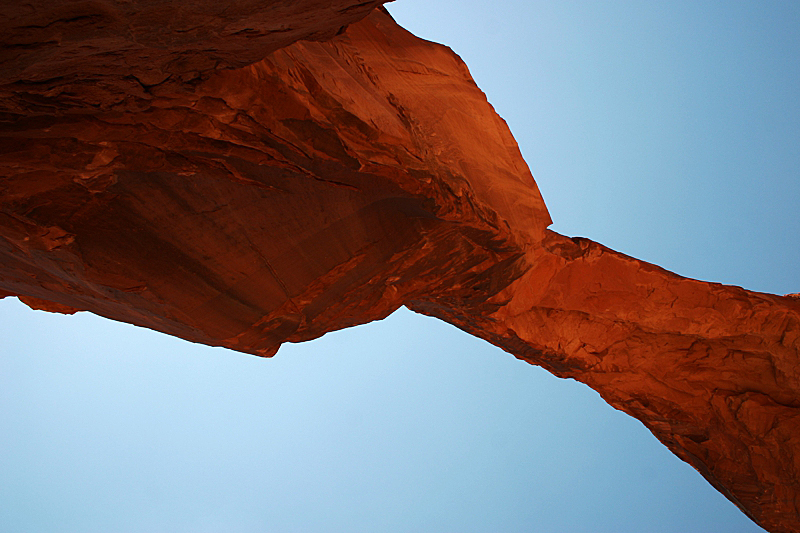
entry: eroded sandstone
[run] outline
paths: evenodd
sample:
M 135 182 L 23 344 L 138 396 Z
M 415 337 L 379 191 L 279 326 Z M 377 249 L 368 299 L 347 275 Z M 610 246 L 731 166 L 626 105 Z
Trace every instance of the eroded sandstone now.
M 0 119 L 0 295 L 18 295 L 32 307 L 59 312 L 85 310 L 200 342 L 260 355 L 273 355 L 282 342 L 308 340 L 333 330 L 385 317 L 401 305 L 444 319 L 562 377 L 578 379 L 598 390 L 609 403 L 640 419 L 660 440 L 771 532 L 796 530 L 799 501 L 797 443 L 799 300 L 686 279 L 583 239 L 570 239 L 549 231 L 547 209 L 505 123 L 496 115 L 458 57 L 445 47 L 413 37 L 379 9 L 341 33 L 341 27 L 364 16 L 378 2 L 340 3 L 322 9 L 311 2 L 273 2 L 255 17 L 246 15 L 255 6 L 243 3 L 222 12 L 211 2 L 189 10 L 180 4 L 92 3 L 81 16 L 36 8 L 28 13 L 4 6 L 14 30 L 6 33 L 3 115 Z
M 326 40 L 343 31 L 347 25 L 364 17 L 384 0 L 334 0 L 326 2 L 315 0 L 284 0 L 219 2 L 215 0 L 98 0 L 52 2 L 41 0 L 17 1 L 0 1 L 0 19 L 3 31 L 0 35 L 0 110 L 30 114 L 50 114 L 85 109 L 142 110 L 154 94 L 168 94 L 190 90 L 217 70 L 242 67 L 254 63 L 274 51 L 301 39 Z

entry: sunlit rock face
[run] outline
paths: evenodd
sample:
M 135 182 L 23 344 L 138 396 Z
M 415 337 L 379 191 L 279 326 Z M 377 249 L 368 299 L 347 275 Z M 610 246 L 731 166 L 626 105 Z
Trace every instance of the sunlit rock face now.
M 260 355 L 273 355 L 282 342 L 308 340 L 330 331 L 384 317 L 402 305 L 446 320 L 560 376 L 578 379 L 598 390 L 608 402 L 640 419 L 659 439 L 771 532 L 798 530 L 798 347 L 800 300 L 686 279 L 583 239 L 569 239 L 547 230 L 550 220 L 542 198 L 504 122 L 494 112 L 458 57 L 445 47 L 412 37 L 372 2 L 306 2 L 235 3 L 223 11 L 218 3 L 114 3 L 68 4 L 24 10 L 7 5 L 0 124 L 0 296 L 16 295 L 33 307 L 59 312 L 86 310 L 195 341 Z
M 192 89 L 149 98 L 141 112 L 78 109 L 47 115 L 10 114 L 3 125 L 8 142 L 0 163 L 3 169 L 4 289 L 94 312 L 202 342 L 268 356 L 283 342 L 305 340 L 329 331 L 386 316 L 408 300 L 436 292 L 473 291 L 485 299 L 487 291 L 472 286 L 489 284 L 495 293 L 521 273 L 519 262 L 525 242 L 540 240 L 550 220 L 538 190 L 504 122 L 495 115 L 461 61 L 446 48 L 417 39 L 395 25 L 387 14 L 378 12 L 331 42 L 297 42 L 244 69 L 218 71 Z M 527 229 L 512 234 L 509 224 Z
M 798 489 L 800 433 L 798 363 L 800 328 L 800 299 L 750 292 L 740 288 L 687 279 L 582 238 L 571 239 L 549 231 L 540 246 L 526 250 L 526 273 L 487 302 L 497 304 L 496 312 L 467 312 L 459 302 L 436 300 L 412 303 L 411 309 L 443 319 L 561 377 L 574 378 L 597 390 L 608 403 L 642 421 L 675 454 L 695 467 L 710 483 L 765 529 L 777 532 L 798 531 Z

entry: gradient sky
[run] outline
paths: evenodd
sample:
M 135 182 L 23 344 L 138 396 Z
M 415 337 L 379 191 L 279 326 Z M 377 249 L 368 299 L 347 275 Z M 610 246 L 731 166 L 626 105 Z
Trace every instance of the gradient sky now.
M 639 422 L 609 407 L 585 385 L 554 377 L 444 323 L 401 310 L 387 320 L 330 334 L 314 342 L 285 346 L 269 360 L 187 342 L 83 313 L 71 317 L 31 311 L 11 297 L 0 301 L 0 428 L 0 530 L 13 532 L 588 532 L 740 533 L 762 531 L 662 445 Z M 796 212 L 800 201 L 800 2 L 575 2 L 400 0 L 387 6 L 400 23 L 422 37 L 447 44 L 464 58 L 477 82 L 509 124 L 537 180 L 559 233 L 584 236 L 687 276 L 774 293 L 800 292 L 800 226 Z

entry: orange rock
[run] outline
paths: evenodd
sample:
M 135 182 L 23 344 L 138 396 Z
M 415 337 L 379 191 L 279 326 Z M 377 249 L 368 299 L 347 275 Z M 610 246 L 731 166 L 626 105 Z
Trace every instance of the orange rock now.
M 800 300 L 686 279 L 583 239 L 570 239 L 546 230 L 551 221 L 538 190 L 505 123 L 496 115 L 458 57 L 447 48 L 411 36 L 380 9 L 327 42 L 290 42 L 302 37 L 329 36 L 379 3 L 339 4 L 336 17 L 308 1 L 277 6 L 285 27 L 274 16 L 222 19 L 210 3 L 189 16 L 173 3 L 139 14 L 105 3 L 101 14 L 63 15 L 56 8 L 25 31 L 8 32 L 9 43 L 40 43 L 5 57 L 5 112 L 0 119 L 0 295 L 16 294 L 36 308 L 89 311 L 195 341 L 265 356 L 273 355 L 282 342 L 307 340 L 336 329 L 383 318 L 403 304 L 448 321 L 558 375 L 578 379 L 598 390 L 608 402 L 641 420 L 660 439 L 756 521 L 773 531 L 797 530 L 798 502 L 798 347 Z M 105 69 L 94 54 L 63 57 L 82 42 L 125 59 Z M 169 30 L 142 24 L 154 18 L 169 21 Z M 65 69 L 64 79 L 48 78 L 56 67 Z M 128 62 L 138 82 L 125 77 Z M 103 83 L 86 82 L 97 73 Z
M 459 59 L 446 48 L 423 41 L 398 28 L 387 14 L 378 13 L 330 43 L 298 42 L 249 67 L 218 72 L 192 91 L 155 98 L 141 112 L 95 111 L 35 117 L 11 116 L 0 133 L 13 141 L 0 159 L 6 193 L 2 201 L 4 289 L 52 301 L 210 344 L 265 355 L 273 353 L 282 341 L 308 340 L 328 331 L 387 316 L 407 300 L 442 287 L 468 287 L 474 278 L 496 272 L 495 292 L 511 280 L 524 242 L 540 240 L 549 221 L 545 205 L 506 125 L 493 111 Z M 527 228 L 512 235 L 508 224 Z
M 527 273 L 489 300 L 498 306 L 490 314 L 457 300 L 412 302 L 410 308 L 445 320 L 559 376 L 580 380 L 599 392 L 608 403 L 642 421 L 671 451 L 690 464 L 752 519 L 770 531 L 796 531 L 799 495 L 794 485 L 800 470 L 800 414 L 798 358 L 800 351 L 800 299 L 757 293 L 734 287 L 688 279 L 611 250 L 586 239 L 570 239 L 549 231 L 541 247 L 527 250 Z
M 41 310 L 54 313 L 69 314 L 73 314 L 81 310 L 69 306 L 29 296 L 19 295 L 18 299 L 34 310 Z M 13 294 L 5 294 L 10 296 Z
M 55 2 L 43 0 L 30 0 L 23 4 L 11 1 L 0 3 L 0 19 L 3 31 L 0 35 L 0 110 L 33 114 L 50 114 L 85 108 L 142 109 L 155 93 L 190 90 L 216 70 L 242 67 L 257 61 L 274 51 L 301 39 L 325 40 L 344 30 L 348 24 L 361 19 L 386 0 L 273 0 L 266 2 L 243 0 L 224 2 L 209 0 L 96 0 L 89 2 Z

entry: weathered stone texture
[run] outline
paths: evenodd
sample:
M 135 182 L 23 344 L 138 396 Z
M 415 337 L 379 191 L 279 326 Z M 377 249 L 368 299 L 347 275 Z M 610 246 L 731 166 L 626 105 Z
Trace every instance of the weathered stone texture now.
M 796 531 L 800 498 L 798 360 L 800 300 L 686 279 L 583 239 L 570 239 L 547 230 L 550 215 L 505 123 L 494 112 L 458 57 L 445 47 L 413 37 L 379 9 L 354 24 L 380 2 L 313 2 L 224 3 L 118 2 L 30 4 L 31 9 L 3 4 L 5 30 L 0 85 L 0 296 L 17 295 L 32 307 L 59 312 L 86 310 L 199 342 L 269 356 L 284 342 L 309 340 L 330 331 L 384 317 L 402 305 L 446 320 L 560 376 L 578 379 L 597 389 L 609 403 L 641 420 L 658 438 L 758 522 L 772 531 Z

